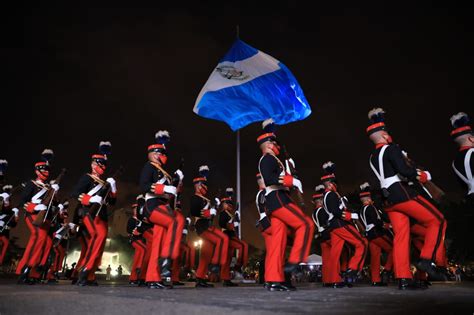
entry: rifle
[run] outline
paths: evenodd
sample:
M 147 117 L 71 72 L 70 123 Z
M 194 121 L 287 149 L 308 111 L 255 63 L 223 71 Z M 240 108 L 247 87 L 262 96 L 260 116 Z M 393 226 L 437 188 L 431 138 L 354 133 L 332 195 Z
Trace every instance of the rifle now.
M 298 175 L 295 167 L 294 162 L 289 155 L 285 145 L 281 145 L 283 155 L 285 159 L 286 170 L 289 174 L 298 179 Z M 300 206 L 303 210 L 305 210 L 305 206 L 304 197 L 302 193 L 295 187 L 294 186 L 291 190 L 296 191 L 296 195 L 297 201 Z
M 176 173 L 172 181 L 172 185 L 178 188 L 180 181 L 179 177 Z M 178 194 L 174 197 L 173 204 L 173 209 L 176 209 L 176 205 L 179 197 L 180 197 L 180 193 L 176 193 Z M 178 169 L 182 171 L 184 166 L 184 158 L 181 158 L 181 161 L 179 166 Z
M 46 193 L 46 197 L 42 200 L 42 204 L 46 206 L 47 206 L 47 210 L 39 212 L 32 224 L 36 226 L 40 226 L 45 222 L 53 201 L 56 194 L 56 191 L 49 185 L 48 189 Z M 59 184 L 62 178 L 66 172 L 66 168 L 63 168 L 60 173 L 55 180 L 51 181 L 54 182 L 52 183 Z
M 441 202 L 444 196 L 445 196 L 445 192 L 440 188 L 435 183 L 430 180 L 426 181 L 428 182 L 423 183 L 419 183 L 421 187 L 431 198 L 437 202 Z M 424 168 L 416 164 L 412 159 L 405 155 L 405 159 L 408 165 L 422 171 L 424 170 Z
M 111 186 L 109 182 L 105 182 L 104 186 L 100 190 L 97 195 L 102 196 L 103 196 L 103 201 L 104 203 L 107 197 L 110 192 Z M 103 205 L 103 203 L 97 204 L 99 203 L 94 203 L 90 206 L 89 210 L 89 214 L 91 214 L 91 215 L 95 213 L 95 217 L 99 215 Z M 112 177 L 114 179 L 118 177 L 122 174 L 123 170 L 123 166 L 121 165 L 117 171 L 116 171 Z

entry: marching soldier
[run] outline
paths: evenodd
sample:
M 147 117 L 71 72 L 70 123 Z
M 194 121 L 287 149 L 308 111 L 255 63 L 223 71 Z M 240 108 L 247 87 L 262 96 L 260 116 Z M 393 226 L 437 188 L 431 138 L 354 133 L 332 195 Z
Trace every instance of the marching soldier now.
M 134 285 L 138 285 L 139 283 L 138 279 L 141 272 L 141 266 L 142 266 L 146 248 L 146 245 L 141 232 L 140 229 L 142 222 L 138 219 L 137 214 L 137 210 L 138 204 L 133 204 L 132 207 L 133 214 L 129 219 L 127 223 L 127 232 L 129 236 L 129 241 L 134 249 L 134 253 L 132 266 L 130 275 L 129 280 L 129 284 Z
M 262 152 L 262 156 L 259 162 L 259 170 L 265 185 L 265 207 L 270 217 L 272 229 L 271 244 L 270 250 L 267 254 L 269 256 L 265 271 L 265 278 L 269 283 L 267 289 L 271 291 L 290 291 L 289 287 L 284 285 L 285 275 L 295 272 L 300 263 L 306 261 L 308 256 L 314 232 L 314 227 L 311 219 L 291 200 L 288 188 L 295 187 L 302 193 L 302 184 L 300 180 L 286 173 L 284 165 L 279 159 L 280 148 L 276 141 L 276 136 L 274 133 L 275 126 L 273 120 L 270 119 L 263 122 L 262 126 L 264 133 L 257 138 L 257 142 Z M 285 264 L 284 250 L 286 246 L 288 228 L 293 230 L 295 235 L 293 244 L 287 264 Z
M 42 211 L 47 211 L 50 200 L 47 200 L 50 195 L 52 190 L 57 191 L 60 187 L 56 184 L 49 185 L 47 181 L 50 175 L 50 161 L 54 155 L 53 151 L 49 149 L 45 149 L 42 153 L 41 160 L 35 164 L 35 169 L 36 179 L 27 182 L 21 197 L 19 207 L 25 209 L 25 221 L 27 226 L 30 231 L 30 237 L 23 255 L 17 267 L 16 274 L 20 275 L 18 283 L 33 284 L 39 281 L 40 275 L 37 269 L 40 263 L 44 246 L 49 228 L 48 221 L 37 223 L 36 220 Z
M 325 189 L 324 185 L 319 185 L 315 187 L 315 193 L 312 197 L 312 201 L 315 207 L 312 214 L 312 218 L 317 230 L 315 237 L 320 243 L 321 248 L 322 264 L 322 281 L 324 287 L 329 287 L 334 286 L 335 283 L 331 283 L 330 270 L 330 266 L 331 262 L 330 258 L 331 250 L 331 237 L 330 233 L 329 222 L 333 217 L 333 215 L 325 210 L 323 200 Z
M 380 108 L 375 108 L 368 113 L 370 124 L 366 131 L 370 139 L 375 145 L 375 149 L 369 159 L 371 168 L 378 179 L 387 204 L 385 210 L 388 214 L 394 231 L 393 252 L 395 275 L 399 280 L 399 290 L 419 288 L 412 280 L 412 274 L 410 270 L 409 244 L 410 240 L 410 230 L 409 218 L 412 218 L 427 228 L 426 238 L 420 258 L 416 265 L 418 269 L 425 271 L 433 278 L 445 278 L 436 269 L 433 262 L 435 256 L 440 247 L 441 242 L 444 242 L 445 225 L 445 219 L 438 209 L 408 186 L 407 181 L 418 181 L 423 183 L 429 180 L 429 174 L 408 165 L 399 146 L 392 143 L 392 138 L 388 132 L 384 122 L 384 110 Z
M 366 236 L 369 242 L 369 247 L 371 259 L 370 264 L 372 286 L 386 286 L 388 283 L 383 282 L 380 273 L 380 262 L 382 250 L 387 253 L 387 259 L 384 268 L 384 273 L 390 273 L 393 265 L 393 260 L 392 249 L 393 245 L 391 232 L 389 230 L 389 225 L 382 220 L 382 213 L 375 207 L 371 196 L 370 185 L 366 182 L 360 186 L 360 191 L 359 196 L 362 204 L 362 208 L 360 211 L 360 218 L 364 226 Z
M 3 192 L 0 195 L 1 202 L 0 200 L 0 267 L 4 262 L 5 258 L 9 244 L 9 237 L 10 229 L 15 227 L 17 225 L 19 218 L 19 210 L 16 208 L 12 208 L 10 202 L 10 193 L 12 189 L 12 185 L 5 185 L 1 188 Z M 6 160 L 0 160 L 0 174 L 4 174 L 5 169 L 1 169 L 4 162 L 6 165 Z
M 451 117 L 451 122 L 453 129 L 451 132 L 451 136 L 453 140 L 458 146 L 459 150 L 452 164 L 453 169 L 458 178 L 467 186 L 467 200 L 470 205 L 474 205 L 474 179 L 473 175 L 474 165 L 474 134 L 469 124 L 470 122 L 468 115 L 465 113 L 461 112 Z
M 87 245 L 87 250 L 81 265 L 77 267 L 79 271 L 79 278 L 77 282 L 78 286 L 83 286 L 90 285 L 94 286 L 98 285 L 95 276 L 95 272 L 99 266 L 103 252 L 107 236 L 108 222 L 107 205 L 115 205 L 117 190 L 115 181 L 111 176 L 104 181 L 102 178 L 107 168 L 108 157 L 111 151 L 111 143 L 107 141 L 101 141 L 99 144 L 99 153 L 91 155 L 91 172 L 85 174 L 81 177 L 73 190 L 72 197 L 76 198 L 79 202 L 75 211 L 82 217 L 82 222 L 89 237 Z
M 360 233 L 354 225 L 352 220 L 358 219 L 358 214 L 350 212 L 347 206 L 347 197 L 341 197 L 338 191 L 337 183 L 335 173 L 335 164 L 330 161 L 323 164 L 323 170 L 327 173 L 320 178 L 325 188 L 323 199 L 323 206 L 331 218 L 328 219 L 329 223 L 331 243 L 329 277 L 329 283 L 332 283 L 335 288 L 339 288 L 345 285 L 351 286 L 351 284 L 363 267 L 367 251 L 368 242 Z M 341 271 L 340 264 L 341 253 L 345 242 L 349 243 L 355 247 L 355 251 L 348 264 L 348 268 L 343 275 L 348 280 L 346 284 L 342 283 L 340 275 Z
M 229 244 L 227 260 L 221 271 L 221 277 L 224 286 L 238 286 L 238 285 L 230 281 L 230 266 L 232 257 L 235 250 L 238 250 L 238 261 L 235 268 L 237 270 L 241 270 L 241 268 L 246 266 L 248 261 L 248 244 L 244 241 L 239 239 L 236 235 L 235 229 L 239 227 L 240 223 L 236 219 L 236 214 L 234 206 L 234 202 L 232 198 L 233 194 L 233 188 L 226 188 L 226 197 L 220 199 L 221 210 L 219 214 L 219 225 L 224 233 L 229 237 Z
M 146 280 L 148 284 L 149 288 L 157 289 L 170 288 L 162 282 L 162 278 L 171 278 L 171 273 L 173 260 L 178 259 L 180 246 L 185 219 L 181 213 L 175 210 L 174 201 L 178 192 L 178 188 L 184 177 L 182 171 L 178 169 L 172 177 L 164 168 L 167 162 L 167 154 L 166 145 L 170 139 L 168 131 L 160 131 L 155 134 L 156 143 L 148 146 L 148 160 L 142 170 L 140 177 L 140 183 L 141 193 L 145 195 L 145 203 L 144 212 L 148 222 L 153 224 L 153 237 L 149 262 L 147 269 Z
M 220 202 L 216 197 L 213 203 L 206 196 L 208 190 L 207 183 L 207 177 L 210 169 L 204 165 L 199 168 L 199 176 L 193 179 L 195 192 L 191 199 L 191 207 L 190 209 L 191 215 L 195 217 L 195 228 L 198 235 L 202 238 L 203 242 L 201 248 L 199 263 L 196 273 L 196 287 L 201 287 L 205 288 L 214 286 L 212 284 L 208 284 L 206 280 L 206 275 L 208 271 L 219 276 L 221 268 L 225 265 L 228 256 L 229 240 L 228 236 L 211 224 L 217 213 L 216 207 L 218 207 Z

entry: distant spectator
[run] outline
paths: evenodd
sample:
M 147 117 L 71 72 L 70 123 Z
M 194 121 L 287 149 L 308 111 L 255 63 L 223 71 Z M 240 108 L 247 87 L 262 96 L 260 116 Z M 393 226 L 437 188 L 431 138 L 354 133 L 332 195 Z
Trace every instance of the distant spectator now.
M 462 272 L 460 267 L 458 265 L 455 270 L 455 278 L 456 282 L 461 282 L 461 274 Z
M 109 264 L 106 270 L 106 280 L 111 280 L 111 273 L 112 269 L 110 265 Z
M 123 270 L 121 265 L 119 265 L 117 269 L 117 273 L 118 277 L 121 277 L 122 275 Z

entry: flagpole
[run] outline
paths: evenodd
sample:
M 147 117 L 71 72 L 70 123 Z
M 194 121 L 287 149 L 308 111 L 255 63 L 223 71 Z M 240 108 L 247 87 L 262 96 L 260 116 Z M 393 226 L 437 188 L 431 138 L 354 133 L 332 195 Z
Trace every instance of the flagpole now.
M 241 193 L 240 162 L 240 129 L 238 129 L 236 137 L 237 137 L 236 141 L 237 171 L 236 178 L 237 202 L 239 206 L 239 210 L 238 211 L 239 215 L 240 223 L 238 230 L 238 235 L 239 239 L 242 239 L 242 213 L 241 208 L 242 210 L 241 197 Z M 236 25 L 236 39 L 239 39 L 240 34 L 239 25 Z

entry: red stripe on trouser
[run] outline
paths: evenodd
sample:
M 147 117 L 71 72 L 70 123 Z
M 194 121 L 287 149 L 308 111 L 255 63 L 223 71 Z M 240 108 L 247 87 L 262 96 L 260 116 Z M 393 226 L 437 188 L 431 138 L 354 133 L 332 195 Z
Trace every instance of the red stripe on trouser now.
M 32 267 L 32 268 L 29 275 L 31 278 L 39 278 L 40 276 L 39 272 L 37 272 L 36 268 L 40 263 L 41 261 L 45 243 L 48 235 L 48 230 L 43 226 L 39 227 L 38 228 L 38 236 L 37 241 L 33 249 L 32 250 L 32 254 L 29 261 L 28 262 L 28 266 Z
M 331 244 L 329 280 L 330 283 L 339 282 L 341 281 L 340 275 L 340 255 L 345 242 L 347 242 L 355 247 L 355 251 L 349 262 L 348 266 L 350 269 L 359 271 L 362 269 L 367 247 L 367 240 L 363 238 L 353 226 L 349 225 L 331 230 Z
M 162 226 L 165 230 L 164 238 L 161 250 L 160 257 L 164 258 L 168 258 L 175 259 L 179 256 L 179 248 L 181 241 L 185 220 L 183 215 L 176 211 L 170 214 L 167 206 L 160 206 L 154 210 L 150 216 L 149 221 L 154 224 Z
M 50 267 L 47 275 L 47 279 L 55 279 L 55 273 L 60 271 L 61 269 L 62 263 L 64 256 L 64 248 L 60 244 L 57 246 L 53 247 L 54 255 L 54 260 Z
M 137 269 L 141 267 L 143 262 L 143 258 L 145 253 L 145 244 L 140 240 L 135 240 L 133 241 L 132 242 L 132 246 L 135 250 L 133 260 L 131 272 L 129 279 L 131 281 L 136 281 L 138 278 Z
M 182 242 L 180 245 L 180 252 L 178 258 L 174 259 L 173 259 L 172 263 L 171 278 L 172 281 L 179 281 L 179 276 L 181 267 L 183 263 L 182 261 L 183 259 Z
M 446 267 L 447 263 L 445 243 L 445 235 L 447 226 L 447 222 L 441 212 L 431 203 L 422 196 L 418 196 L 416 199 L 417 201 L 431 211 L 432 214 L 437 217 L 440 222 L 440 227 L 438 231 L 437 241 L 436 242 L 434 252 L 431 258 L 438 266 L 442 266 Z
M 239 251 L 239 260 L 238 258 L 239 263 L 237 264 L 243 265 L 243 261 L 244 261 L 243 257 L 244 255 L 248 255 L 248 245 L 244 242 L 235 237 L 233 237 L 229 239 L 229 247 L 227 257 L 227 259 L 224 265 L 222 266 L 221 271 L 221 279 L 224 280 L 230 280 L 230 266 L 235 249 Z M 247 252 L 247 254 L 244 253 Z
M 83 222 L 84 226 L 89 236 L 88 240 L 87 241 L 87 248 L 86 252 L 81 268 L 85 267 L 85 266 L 90 259 L 94 246 L 95 242 L 96 244 L 97 232 L 96 227 L 94 221 L 91 216 L 88 214 L 84 217 Z
M 265 231 L 261 232 L 262 236 L 264 239 L 266 252 L 265 259 L 265 265 L 264 263 L 265 268 L 264 281 L 268 281 L 266 273 L 267 273 L 267 269 L 270 263 L 269 262 L 269 256 L 270 258 L 269 252 L 271 245 L 272 228 L 270 225 Z M 284 248 L 283 250 L 283 256 L 284 254 Z
M 199 263 L 196 273 L 196 277 L 201 279 L 205 278 L 208 270 L 208 266 L 210 263 L 219 265 L 222 267 L 225 263 L 227 259 L 228 250 L 229 244 L 229 240 L 228 236 L 219 230 L 214 227 L 210 227 L 199 236 L 203 239 L 200 256 Z
M 88 273 L 88 281 L 96 281 L 96 275 L 95 273 L 100 266 L 102 261 L 102 258 L 105 247 L 107 237 L 108 227 L 108 222 L 104 221 L 97 216 L 94 220 L 97 232 L 96 244 L 99 248 L 98 253 L 94 261 L 92 269 L 90 273 Z
M 82 267 L 84 263 L 85 258 L 88 247 L 87 246 L 89 241 L 81 232 L 81 236 L 79 236 L 79 240 L 81 247 L 80 257 L 79 258 L 74 270 L 73 271 L 71 275 L 71 278 L 76 279 L 78 276 L 78 272 Z
M 311 219 L 307 216 L 294 204 L 290 203 L 272 212 L 271 219 L 276 218 L 278 219 L 294 231 L 295 236 L 293 246 L 292 246 L 288 260 L 289 263 L 297 264 L 306 261 L 309 254 L 312 239 L 314 232 L 314 225 Z M 286 237 L 286 230 L 285 235 Z
M 372 282 L 380 282 L 381 280 L 380 273 L 381 255 L 383 249 L 388 255 L 385 270 L 391 270 L 386 268 L 389 263 L 390 260 L 393 260 L 392 253 L 392 246 L 385 240 L 381 236 L 369 241 L 370 257 L 371 255 L 370 264 L 371 278 Z
M 40 262 L 39 264 L 43 266 L 45 266 L 47 262 L 48 258 L 51 253 L 51 251 L 53 243 L 52 237 L 51 235 L 47 235 L 44 243 L 43 250 Z
M 0 259 L 0 265 L 2 265 L 9 245 L 9 239 L 5 236 L 1 235 L 3 236 L 0 236 L 0 245 L 2 249 L 1 248 Z
M 97 216 L 94 220 L 95 234 L 94 241 L 90 243 L 91 247 L 89 255 L 84 264 L 85 269 L 92 271 L 87 275 L 89 280 L 89 276 L 93 275 L 98 266 L 99 266 L 105 244 L 107 236 L 107 223 L 98 217 Z
M 330 268 L 330 262 L 331 244 L 330 240 L 326 240 L 326 241 L 321 242 L 322 264 L 322 282 L 325 283 L 330 283 L 330 272 L 329 274 Z
M 285 280 L 283 268 L 284 264 L 285 252 L 287 241 L 288 232 L 288 228 L 286 224 L 277 217 L 272 215 L 271 220 L 271 235 L 269 245 L 267 245 L 267 249 L 265 263 L 265 281 L 270 282 L 282 282 Z
M 189 263 L 190 264 L 189 267 L 191 269 L 195 269 L 196 265 L 196 248 L 193 246 L 188 246 L 190 250 L 189 255 L 190 256 Z
M 141 268 L 141 272 L 139 276 L 139 279 L 145 281 L 148 267 L 152 249 L 153 237 L 153 230 L 154 229 L 150 228 L 143 233 L 143 237 L 145 238 L 145 244 L 146 248 L 145 249 L 145 253 L 143 258 L 143 262 Z
M 422 258 L 431 260 L 433 256 L 441 227 L 441 223 L 438 217 L 439 213 L 434 213 L 432 209 L 428 209 L 417 201 L 413 200 L 409 200 L 392 206 L 386 209 L 393 227 L 394 234 L 393 249 L 393 255 L 395 274 L 395 278 L 413 278 L 410 269 L 410 259 L 409 255 L 410 235 L 410 229 L 409 218 L 415 219 L 418 223 L 426 228 L 425 241 L 420 256 Z
M 162 240 L 164 236 L 164 227 L 155 224 L 153 227 L 150 257 L 149 260 L 146 275 L 146 282 L 157 282 L 161 281 L 160 269 L 159 262 L 159 255 L 161 250 Z M 147 246 L 148 248 L 148 243 Z
M 18 275 L 22 273 L 23 269 L 27 266 L 28 262 L 30 259 L 33 252 L 33 248 L 34 248 L 38 238 L 38 230 L 39 228 L 32 224 L 33 220 L 34 219 L 30 216 L 25 217 L 25 222 L 27 226 L 30 231 L 30 237 L 28 241 L 27 245 L 22 257 L 17 266 L 16 273 Z

